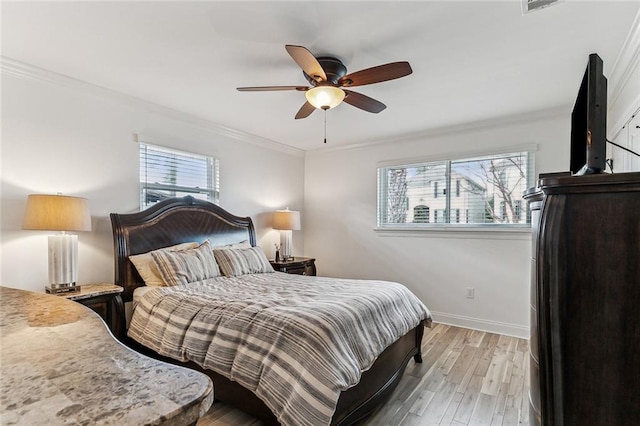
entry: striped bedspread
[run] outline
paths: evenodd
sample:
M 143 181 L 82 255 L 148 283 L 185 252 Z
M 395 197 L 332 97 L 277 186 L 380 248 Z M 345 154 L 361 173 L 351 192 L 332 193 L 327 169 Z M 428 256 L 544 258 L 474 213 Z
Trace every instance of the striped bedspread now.
M 173 287 L 162 287 L 146 292 L 135 308 L 128 333 L 133 339 L 163 355 L 182 361 L 192 361 L 238 382 L 261 398 L 283 425 L 326 425 L 330 423 L 340 392 L 358 384 L 362 371 L 367 370 L 386 347 L 415 327 L 424 319 L 430 320 L 430 311 L 402 284 L 379 281 L 349 280 L 291 275 L 277 272 L 217 278 Z

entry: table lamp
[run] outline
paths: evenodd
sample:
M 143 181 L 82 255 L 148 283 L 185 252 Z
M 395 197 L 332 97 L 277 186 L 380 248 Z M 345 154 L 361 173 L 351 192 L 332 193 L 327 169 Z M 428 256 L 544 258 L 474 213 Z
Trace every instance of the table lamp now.
M 57 294 L 65 292 L 79 291 L 81 287 L 76 284 L 77 280 L 77 250 L 78 240 L 76 235 L 65 233 L 71 231 L 91 231 L 91 218 L 86 198 L 56 195 L 31 194 L 28 198 L 22 229 L 29 230 L 37 230 L 60 231 L 59 233 L 48 237 L 48 263 L 49 283 L 45 288 L 47 293 Z
M 287 209 L 285 210 L 277 210 L 273 215 L 273 228 L 279 230 L 280 230 L 280 254 L 284 262 L 292 258 L 292 230 L 301 230 L 300 211 L 291 211 Z

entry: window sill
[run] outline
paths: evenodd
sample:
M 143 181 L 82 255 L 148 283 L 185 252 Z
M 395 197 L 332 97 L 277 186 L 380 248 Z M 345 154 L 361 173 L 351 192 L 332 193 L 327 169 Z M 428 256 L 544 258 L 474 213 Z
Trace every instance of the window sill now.
M 377 227 L 373 229 L 375 233 L 382 237 L 407 237 L 444 238 L 477 239 L 501 239 L 524 240 L 530 240 L 532 235 L 530 226 L 507 227 L 487 226 L 457 226 L 443 225 L 441 226 L 417 227 L 416 226 L 398 227 Z

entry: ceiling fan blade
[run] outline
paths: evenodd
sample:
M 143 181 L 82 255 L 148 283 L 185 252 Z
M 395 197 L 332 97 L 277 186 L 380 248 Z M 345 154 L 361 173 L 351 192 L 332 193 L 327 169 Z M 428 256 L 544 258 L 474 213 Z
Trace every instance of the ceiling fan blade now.
M 339 79 L 338 85 L 341 86 L 351 87 L 377 83 L 403 77 L 413 73 L 409 63 L 405 61 L 401 62 L 394 62 L 358 71 L 344 76 Z
M 309 50 L 302 46 L 290 45 L 286 45 L 285 47 L 287 51 L 294 60 L 302 69 L 305 73 L 317 81 L 326 81 L 327 79 L 325 72 L 320 64 L 313 54 Z
M 305 103 L 296 114 L 295 119 L 300 119 L 308 117 L 316 108 L 308 102 L 305 102 Z
M 238 87 L 237 90 L 240 91 L 286 91 L 290 90 L 305 91 L 310 88 L 306 86 L 260 86 L 258 87 Z
M 343 91 L 347 94 L 343 101 L 353 106 L 372 113 L 378 113 L 382 111 L 386 108 L 386 105 L 374 99 L 362 94 L 348 90 Z

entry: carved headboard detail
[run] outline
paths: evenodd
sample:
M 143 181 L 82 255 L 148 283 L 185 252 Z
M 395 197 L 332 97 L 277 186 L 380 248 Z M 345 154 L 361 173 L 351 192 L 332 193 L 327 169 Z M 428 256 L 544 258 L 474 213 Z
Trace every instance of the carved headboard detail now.
M 253 247 L 256 243 L 255 231 L 251 218 L 235 216 L 218 206 L 209 202 L 187 196 L 180 198 L 173 198 L 162 201 L 146 210 L 136 213 L 125 214 L 111 213 L 111 218 L 115 257 L 115 284 L 124 287 L 123 297 L 124 301 L 132 301 L 134 288 L 145 285 L 128 256 L 139 254 L 185 242 L 203 242 L 208 239 L 213 246 L 235 243 L 248 240 Z

